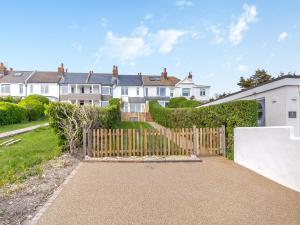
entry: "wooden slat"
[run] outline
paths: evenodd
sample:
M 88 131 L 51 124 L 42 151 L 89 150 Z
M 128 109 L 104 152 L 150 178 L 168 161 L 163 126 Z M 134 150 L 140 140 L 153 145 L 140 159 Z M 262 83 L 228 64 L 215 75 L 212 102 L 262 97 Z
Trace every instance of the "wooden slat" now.
M 171 148 L 170 143 L 171 145 L 171 139 L 170 141 L 171 137 L 171 130 L 170 129 L 166 132 L 168 132 L 167 141 L 168 139 L 168 156 L 172 155 L 171 154 Z
M 132 130 L 130 129 L 128 129 L 128 152 L 129 156 L 132 156 Z
M 92 135 L 93 139 L 93 157 L 97 156 L 96 155 L 96 132 L 94 128 L 93 131 L 93 137 Z
M 147 141 L 148 139 L 147 134 L 148 136 L 148 130 L 146 129 L 144 129 L 144 155 L 148 155 L 148 145 Z
M 96 135 L 97 149 L 97 157 L 100 157 L 100 148 L 99 143 L 100 145 L 100 141 L 99 138 L 100 140 L 99 129 L 96 130 Z

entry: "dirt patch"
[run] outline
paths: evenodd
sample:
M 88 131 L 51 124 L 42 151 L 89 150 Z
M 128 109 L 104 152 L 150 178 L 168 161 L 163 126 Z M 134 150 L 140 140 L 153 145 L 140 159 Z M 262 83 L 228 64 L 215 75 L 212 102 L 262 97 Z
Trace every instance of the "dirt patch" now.
M 37 212 L 38 208 L 42 206 L 58 187 L 72 171 L 76 167 L 79 162 L 79 160 L 69 155 L 63 155 L 61 156 L 49 161 L 43 165 L 43 171 L 42 175 L 38 176 L 30 177 L 24 182 L 20 184 L 16 184 L 10 185 L 0 189 L 0 224 L 23 224 L 27 220 L 31 220 Z

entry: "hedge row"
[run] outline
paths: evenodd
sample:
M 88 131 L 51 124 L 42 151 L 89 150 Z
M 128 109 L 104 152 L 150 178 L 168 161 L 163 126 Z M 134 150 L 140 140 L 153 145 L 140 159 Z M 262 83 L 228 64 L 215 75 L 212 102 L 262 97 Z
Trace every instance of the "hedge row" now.
M 224 125 L 226 129 L 226 140 L 228 157 L 233 159 L 233 131 L 234 127 L 248 127 L 257 126 L 258 114 L 258 103 L 254 100 L 249 101 L 247 100 L 243 100 L 241 101 L 237 101 L 215 105 L 198 108 L 190 108 L 178 109 L 164 108 L 160 106 L 157 102 L 151 101 L 149 105 L 149 110 L 154 121 L 166 127 L 172 128 L 176 128 L 191 127 L 195 124 L 198 127 L 220 127 Z
M 193 108 L 198 106 L 202 104 L 201 103 L 200 101 L 187 99 L 184 97 L 178 97 L 174 98 L 170 99 L 170 100 L 167 106 L 169 108 Z
M 0 125 L 5 125 L 19 123 L 26 121 L 30 121 L 37 120 L 43 117 L 44 117 L 45 105 L 45 104 L 49 104 L 49 100 L 46 97 L 38 95 L 31 95 L 21 100 L 18 104 L 14 104 L 20 100 L 18 98 L 7 96 L 9 97 L 4 97 L 0 99 Z
M 8 102 L 0 102 L 0 125 L 6 125 L 11 124 L 20 123 L 27 120 L 28 119 L 27 114 L 28 116 L 27 111 L 24 107 Z

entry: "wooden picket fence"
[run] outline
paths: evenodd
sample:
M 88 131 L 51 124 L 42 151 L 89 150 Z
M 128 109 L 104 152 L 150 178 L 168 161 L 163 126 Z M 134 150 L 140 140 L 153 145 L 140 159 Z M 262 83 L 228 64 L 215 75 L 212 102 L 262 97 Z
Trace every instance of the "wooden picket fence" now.
M 193 154 L 200 155 L 220 155 L 225 153 L 225 131 L 224 127 L 218 128 L 195 128 L 165 129 L 95 129 L 90 132 L 83 131 L 83 146 L 85 153 L 91 157 L 118 157 L 141 156 L 160 156 L 183 155 L 189 155 Z

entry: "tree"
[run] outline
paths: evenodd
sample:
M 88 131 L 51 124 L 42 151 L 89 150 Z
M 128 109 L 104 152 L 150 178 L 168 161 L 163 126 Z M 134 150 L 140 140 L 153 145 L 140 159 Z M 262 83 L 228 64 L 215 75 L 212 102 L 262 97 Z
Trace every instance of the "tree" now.
M 243 89 L 245 89 L 258 86 L 259 85 L 271 80 L 274 79 L 266 70 L 262 69 L 257 69 L 255 72 L 255 74 L 251 76 L 252 77 L 246 79 L 242 76 L 241 78 L 240 76 L 240 81 L 238 82 L 238 86 L 239 86 Z

